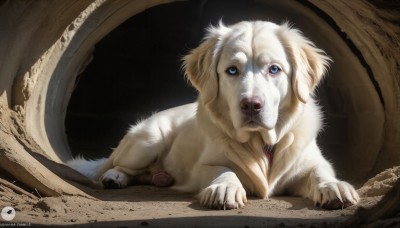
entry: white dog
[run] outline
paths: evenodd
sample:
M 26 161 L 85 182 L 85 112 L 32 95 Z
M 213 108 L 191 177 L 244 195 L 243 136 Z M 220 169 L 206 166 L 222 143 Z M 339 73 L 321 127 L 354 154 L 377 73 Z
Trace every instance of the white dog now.
M 323 76 L 330 60 L 323 51 L 317 48 L 296 29 L 290 28 L 287 24 L 279 25 L 269 22 L 243 22 L 227 27 L 220 23 L 219 27 L 210 27 L 202 44 L 183 59 L 185 72 L 192 85 L 199 91 L 198 102 L 160 112 L 132 127 L 109 158 L 90 162 L 80 158 L 69 161 L 68 165 L 94 180 L 99 180 L 105 188 L 122 188 L 132 183 L 151 183 L 158 186 L 169 186 L 182 191 L 196 193 L 201 204 L 209 208 L 232 209 L 244 206 L 247 194 L 264 198 L 283 193 L 306 197 L 325 208 L 338 209 L 357 203 L 360 197 L 351 185 L 337 179 L 331 165 L 322 155 L 316 143 L 316 137 L 321 127 L 321 112 L 311 95 Z

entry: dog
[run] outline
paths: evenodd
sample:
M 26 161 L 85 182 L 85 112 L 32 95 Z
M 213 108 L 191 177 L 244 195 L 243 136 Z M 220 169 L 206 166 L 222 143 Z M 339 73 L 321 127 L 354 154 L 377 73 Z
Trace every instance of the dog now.
M 327 70 L 331 60 L 324 51 L 318 48 L 298 30 L 285 23 L 280 25 L 265 21 L 244 21 L 230 26 L 220 23 L 207 29 L 207 34 L 200 45 L 183 58 L 183 69 L 187 78 L 199 93 L 197 102 L 159 112 L 133 126 L 121 141 L 109 158 L 91 161 L 80 158 L 73 159 L 66 164 L 94 180 L 99 180 L 104 188 L 123 188 L 130 184 L 152 184 L 163 187 L 169 187 L 181 191 L 195 193 L 201 205 L 215 209 L 234 209 L 243 207 L 247 201 L 247 195 L 265 198 L 276 195 L 286 194 L 305 197 L 311 200 L 318 206 L 328 209 L 341 209 L 359 202 L 359 197 L 353 186 L 346 182 L 337 179 L 331 164 L 324 158 L 316 142 L 316 137 L 322 126 L 322 114 L 315 100 L 314 92 Z

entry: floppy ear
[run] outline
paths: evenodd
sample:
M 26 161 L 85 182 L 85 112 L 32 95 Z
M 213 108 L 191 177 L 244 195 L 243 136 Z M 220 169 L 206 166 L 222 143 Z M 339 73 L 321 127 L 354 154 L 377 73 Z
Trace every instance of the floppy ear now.
M 183 57 L 183 67 L 186 76 L 193 86 L 198 90 L 203 103 L 208 103 L 212 101 L 218 94 L 218 82 L 217 67 L 218 61 L 222 47 L 224 36 L 229 29 L 220 22 L 219 27 L 214 27 L 212 26 L 208 28 L 208 35 L 204 39 L 202 43 L 198 47 L 194 49 L 187 55 Z
M 280 38 L 284 45 L 292 66 L 292 88 L 295 95 L 301 102 L 306 103 L 310 96 L 325 74 L 331 60 L 323 50 L 317 48 L 313 43 L 303 36 L 299 30 L 290 28 L 288 24 L 283 24 L 279 33 Z

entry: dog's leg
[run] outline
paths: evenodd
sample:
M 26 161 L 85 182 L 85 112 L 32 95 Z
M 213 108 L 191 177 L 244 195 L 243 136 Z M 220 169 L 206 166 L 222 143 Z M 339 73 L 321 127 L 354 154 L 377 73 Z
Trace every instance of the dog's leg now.
M 307 197 L 314 201 L 315 204 L 329 210 L 342 209 L 347 207 L 358 203 L 359 197 L 353 186 L 346 182 L 336 179 L 332 173 L 328 171 L 324 166 L 318 166 L 311 170 L 308 176 L 308 180 L 309 190 L 307 193 Z
M 202 183 L 202 186 L 207 186 L 197 196 L 200 202 L 200 204 L 206 207 L 216 209 L 234 209 L 238 208 L 243 207 L 247 200 L 246 196 L 246 192 L 242 185 L 240 181 L 234 172 L 228 168 L 219 166 L 202 166 L 201 170 L 202 174 L 200 178 L 200 182 Z
M 142 133 L 141 137 L 137 137 L 136 134 L 127 134 L 124 138 L 113 152 L 103 168 L 102 169 L 102 174 L 100 177 L 100 181 L 104 188 L 123 188 L 130 184 L 132 181 L 139 180 L 139 182 L 148 182 L 144 180 L 151 179 L 150 172 L 156 172 L 160 171 L 155 168 L 157 159 L 162 155 L 162 151 L 165 150 L 165 144 L 160 140 L 158 141 L 151 137 L 151 136 L 144 138 Z M 154 170 L 150 170 L 152 166 Z M 150 178 L 146 177 L 150 175 Z
M 301 178 L 293 181 L 290 187 L 290 192 L 296 195 L 300 195 L 307 198 L 311 199 L 316 205 L 329 210 L 342 209 L 355 204 L 359 201 L 359 197 L 353 186 L 346 182 L 337 179 L 331 166 L 321 155 L 320 158 L 314 161 L 318 161 L 309 169 L 304 174 Z

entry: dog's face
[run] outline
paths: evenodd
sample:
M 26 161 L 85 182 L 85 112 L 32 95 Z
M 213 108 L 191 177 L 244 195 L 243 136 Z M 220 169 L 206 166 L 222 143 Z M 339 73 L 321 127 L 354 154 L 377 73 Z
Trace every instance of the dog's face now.
M 200 102 L 212 109 L 210 113 L 217 112 L 223 116 L 236 131 L 244 132 L 274 129 L 279 121 L 281 113 L 290 109 L 297 104 L 306 103 L 310 95 L 322 77 L 326 69 L 329 58 L 319 49 L 315 48 L 313 44 L 302 36 L 298 30 L 289 28 L 286 24 L 281 26 L 268 22 L 255 21 L 257 22 L 242 22 L 226 28 L 222 23 L 219 27 L 210 27 L 208 35 L 203 43 L 190 54 L 184 58 L 184 65 L 188 78 L 200 93 Z
M 266 129 L 273 129 L 277 122 L 280 107 L 290 100 L 290 93 L 289 84 L 291 68 L 284 48 L 274 32 L 279 27 L 271 23 L 264 23 L 259 27 L 253 28 L 252 24 L 240 24 L 233 28 L 232 35 L 228 37 L 222 49 L 217 66 L 217 72 L 219 79 L 219 99 L 226 101 L 230 116 L 234 128 L 249 131 L 255 131 L 261 128 Z

